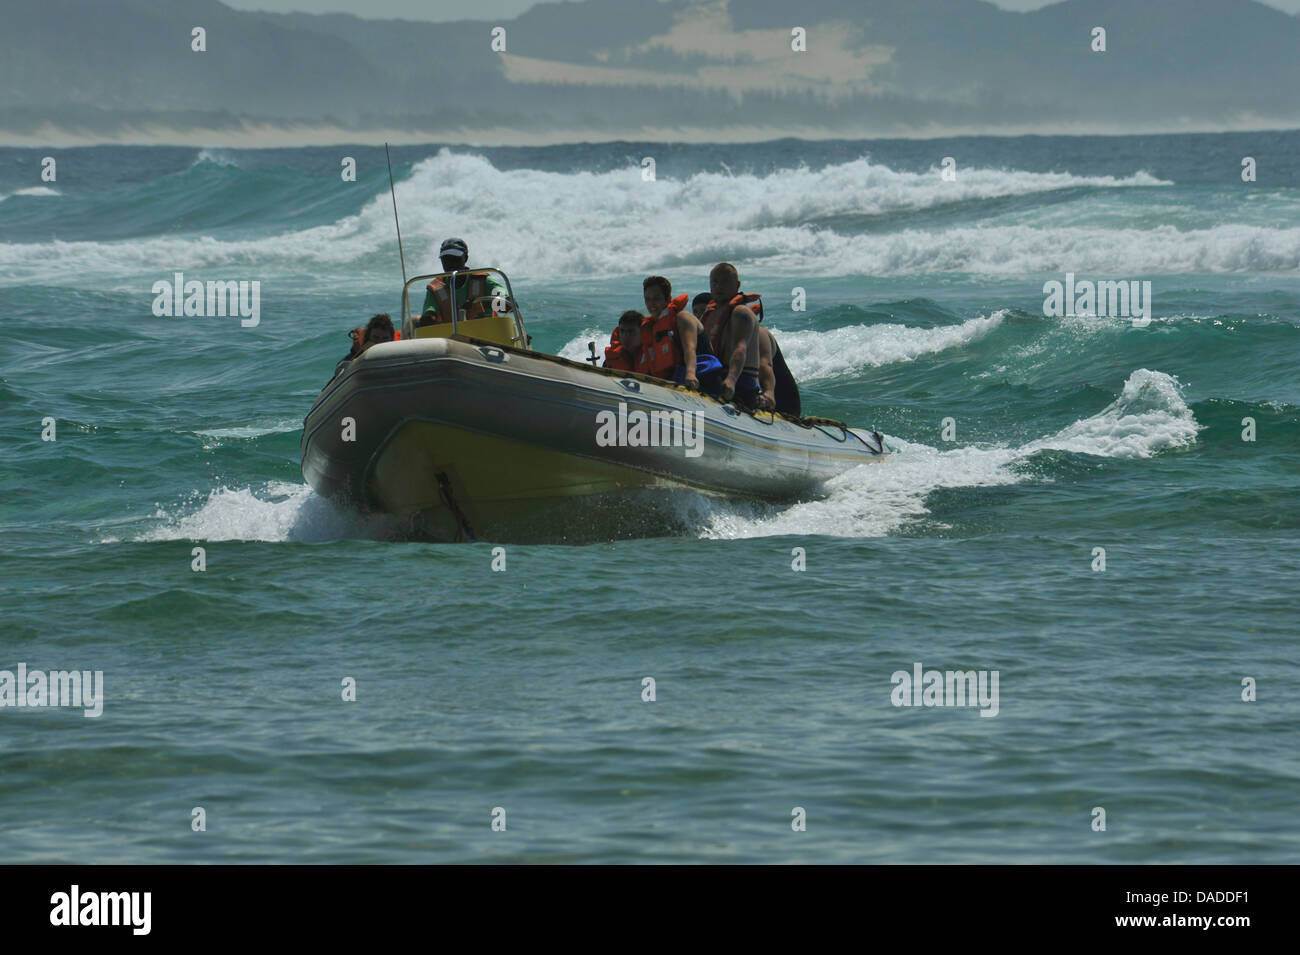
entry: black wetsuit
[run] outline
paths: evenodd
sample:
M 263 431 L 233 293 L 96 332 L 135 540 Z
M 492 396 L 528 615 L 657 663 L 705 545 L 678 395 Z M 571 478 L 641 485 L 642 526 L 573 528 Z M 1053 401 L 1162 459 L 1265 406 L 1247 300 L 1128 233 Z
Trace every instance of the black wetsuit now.
M 774 336 L 772 336 L 772 365 L 775 378 L 774 396 L 776 411 L 797 417 L 801 416 L 801 400 L 798 387 L 786 363 Z

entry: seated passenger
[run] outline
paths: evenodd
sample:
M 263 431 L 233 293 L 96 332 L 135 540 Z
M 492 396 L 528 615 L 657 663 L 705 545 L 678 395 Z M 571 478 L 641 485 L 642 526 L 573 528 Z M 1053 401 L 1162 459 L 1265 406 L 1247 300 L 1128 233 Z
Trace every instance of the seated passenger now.
M 641 360 L 637 370 L 645 374 L 672 380 L 693 390 L 710 390 L 711 381 L 702 384 L 701 374 L 708 374 L 719 369 L 719 363 L 703 360 L 714 355 L 702 324 L 686 307 L 687 296 L 683 294 L 673 298 L 670 281 L 663 276 L 650 276 L 643 281 L 643 297 L 649 315 L 643 323 Z
M 505 304 L 503 311 L 511 309 L 506 289 L 492 273 L 482 271 L 467 271 L 456 276 L 455 309 L 465 319 L 473 319 L 492 314 L 494 310 L 486 299 L 501 298 Z M 442 278 L 436 278 L 428 283 L 426 297 L 423 304 L 421 322 L 430 310 L 435 311 L 442 322 L 451 322 L 454 318 L 446 281 Z M 466 270 L 468 259 L 467 243 L 457 238 L 450 238 L 443 242 L 440 249 L 440 259 L 444 272 Z
M 395 330 L 390 317 L 387 313 L 381 313 L 372 317 L 364 328 L 355 328 L 349 334 L 353 344 L 350 353 L 336 365 L 335 376 L 350 362 L 374 344 L 393 341 L 396 337 Z
M 700 381 L 700 391 L 715 396 L 719 396 L 725 373 L 722 363 L 714 354 L 709 338 L 701 322 L 697 350 L 697 376 Z M 707 310 L 712 297 L 709 293 L 705 292 L 696 295 L 691 301 L 691 313 L 699 319 Z
M 393 341 L 397 335 L 390 317 L 387 313 L 381 313 L 372 317 L 365 330 L 365 341 L 362 347 L 362 351 L 375 344 Z
M 639 354 L 641 350 L 641 325 L 643 317 L 639 311 L 629 310 L 621 316 L 615 329 L 611 336 L 611 343 L 605 350 L 605 359 L 603 367 L 625 371 L 635 371 Z
M 772 407 L 760 383 L 760 350 L 759 317 L 750 303 L 761 309 L 758 295 L 741 293 L 738 272 L 731 263 L 720 263 L 710 272 L 710 297 L 709 308 L 702 317 L 702 322 L 714 352 L 723 363 L 725 370 L 720 396 L 725 401 L 732 401 L 751 409 Z

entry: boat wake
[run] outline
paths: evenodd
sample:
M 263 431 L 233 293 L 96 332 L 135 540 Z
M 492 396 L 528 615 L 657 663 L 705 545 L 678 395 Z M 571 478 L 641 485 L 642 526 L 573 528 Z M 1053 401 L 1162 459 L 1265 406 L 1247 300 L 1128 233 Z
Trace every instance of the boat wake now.
M 1145 458 L 1193 443 L 1199 428 L 1172 375 L 1140 368 L 1129 376 L 1119 397 L 1102 411 L 1072 424 L 1054 434 L 1016 447 L 962 447 L 946 450 L 887 436 L 888 447 L 896 453 L 879 466 L 856 468 L 828 481 L 825 498 L 778 508 L 730 502 L 709 502 L 700 533 L 702 538 L 729 539 L 787 535 L 819 535 L 849 537 L 876 537 L 890 534 L 927 515 L 926 499 L 935 489 L 1006 485 L 1046 478 L 1019 467 L 1040 452 L 1052 450 L 1117 459 Z

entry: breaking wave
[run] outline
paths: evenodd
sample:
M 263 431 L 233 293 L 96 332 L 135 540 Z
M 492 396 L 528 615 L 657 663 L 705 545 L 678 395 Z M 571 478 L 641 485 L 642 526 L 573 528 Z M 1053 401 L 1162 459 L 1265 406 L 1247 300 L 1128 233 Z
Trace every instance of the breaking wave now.
M 645 182 L 637 166 L 607 171 L 498 169 L 482 156 L 445 150 L 416 163 L 396 186 L 409 264 L 432 268 L 439 240 L 451 232 L 465 237 L 479 262 L 490 259 L 515 277 L 614 276 L 670 269 L 704 271 L 721 258 L 742 262 L 746 268 L 806 275 L 887 275 L 959 272 L 997 275 L 1073 271 L 1137 273 L 1300 270 L 1300 229 L 1206 219 L 1200 228 L 1118 226 L 1106 209 L 1089 212 L 1088 197 L 1171 187 L 1142 170 L 1124 177 L 970 168 L 950 183 L 931 173 L 897 171 L 862 159 L 822 167 L 733 175 L 709 171 Z M 164 233 L 161 223 L 175 219 L 172 194 L 159 199 L 157 233 L 120 241 L 50 241 L 0 244 L 0 265 L 14 281 L 42 281 L 68 273 L 105 275 L 150 274 L 175 268 L 240 270 L 250 275 L 309 272 L 329 281 L 363 282 L 370 271 L 389 264 L 394 245 L 391 203 L 386 190 L 370 194 L 356 213 L 296 231 L 250 238 Z M 1032 206 L 1014 215 L 976 216 L 960 211 L 975 202 L 1056 194 L 1069 191 L 1074 215 L 1034 219 Z M 229 204 L 248 203 L 250 216 L 266 217 L 264 188 L 248 188 L 252 175 L 219 150 L 203 150 L 194 163 L 219 165 Z M 917 221 L 920 210 L 937 217 Z

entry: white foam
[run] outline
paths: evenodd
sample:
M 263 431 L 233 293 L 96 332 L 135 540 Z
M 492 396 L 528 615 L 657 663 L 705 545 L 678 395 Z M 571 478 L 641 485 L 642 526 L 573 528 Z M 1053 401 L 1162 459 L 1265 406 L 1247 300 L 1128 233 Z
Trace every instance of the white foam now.
M 1100 413 L 1075 423 L 1052 436 L 1027 444 L 1021 450 L 1026 454 L 1052 449 L 1116 458 L 1145 458 L 1160 452 L 1185 446 L 1193 442 L 1199 429 L 1191 410 L 1182 400 L 1177 379 L 1170 375 L 1146 369 L 1137 369 L 1126 380 L 1120 397 Z
M 884 536 L 926 513 L 925 500 L 930 492 L 941 487 L 971 487 L 1013 483 L 1020 478 L 1005 468 L 1016 456 L 1008 449 L 982 449 L 969 447 L 946 451 L 889 438 L 888 445 L 896 453 L 881 463 L 864 465 L 830 480 L 825 487 L 826 498 L 782 508 L 739 507 L 727 502 L 711 502 L 712 512 L 699 536 L 726 539 L 787 535 L 816 535 L 854 537 Z
M 300 429 L 302 425 L 301 419 L 288 419 L 267 423 L 216 429 L 196 430 L 191 432 L 199 436 L 217 439 L 250 439 L 272 434 L 287 433 Z
M 1167 225 L 1149 229 L 1015 225 L 948 228 L 938 232 L 908 230 L 880 236 L 835 236 L 824 251 L 833 274 L 900 274 L 956 272 L 997 275 L 1074 272 L 1081 275 L 1132 277 L 1156 273 L 1205 273 L 1243 271 L 1294 271 L 1300 268 L 1300 228 L 1267 228 L 1236 223 L 1183 231 Z
M 988 334 L 1003 322 L 1007 310 L 999 310 L 986 317 L 982 316 L 953 325 L 924 328 L 890 323 L 850 326 L 828 331 L 773 331 L 778 333 L 782 353 L 796 379 L 804 382 L 851 373 L 865 368 L 910 361 L 919 357 L 965 346 Z
M 1014 273 L 1112 271 L 1125 275 L 1159 272 L 1300 269 L 1300 229 L 1221 224 L 1182 232 L 1168 225 L 1151 229 L 1116 229 L 1107 225 L 1005 224 L 930 230 L 836 232 L 817 224 L 827 218 L 884 214 L 1002 196 L 1029 194 L 1072 187 L 1123 188 L 1170 185 L 1142 171 L 1126 177 L 1093 177 L 1008 170 L 963 169 L 955 182 L 945 182 L 935 173 L 900 172 L 860 159 L 819 169 L 787 169 L 763 175 L 706 172 L 645 182 L 638 165 L 602 172 L 554 172 L 529 169 L 498 170 L 484 157 L 445 150 L 416 164 L 396 188 L 410 270 L 434 269 L 439 240 L 452 233 L 468 240 L 473 262 L 497 264 L 513 277 L 612 276 L 667 270 L 694 270 L 702 280 L 711 265 L 723 258 L 743 263 L 746 269 L 806 275 L 881 275 L 938 272 Z M 74 270 L 81 275 L 149 274 L 176 268 L 235 271 L 257 277 L 280 273 L 317 275 L 325 282 L 350 280 L 373 269 L 343 270 L 338 266 L 376 263 L 393 251 L 392 211 L 387 191 L 376 192 L 358 213 L 321 226 L 258 239 L 234 240 L 172 235 L 108 242 L 46 242 L 0 244 L 0 267 L 26 281 L 50 280 Z M 219 151 L 203 150 L 196 161 L 226 161 Z
M 63 194 L 53 187 L 43 186 L 34 186 L 16 190 L 12 193 L 0 194 L 0 202 L 15 196 L 30 197 L 55 196 L 61 196 Z
M 560 356 L 575 361 L 585 361 L 590 358 L 589 342 L 596 341 L 597 355 L 604 361 L 604 347 L 609 344 L 610 335 L 617 318 L 610 322 L 610 329 L 586 329 L 577 336 L 563 345 L 557 353 Z
M 273 482 L 262 489 L 220 487 L 210 492 L 206 500 L 192 513 L 174 513 L 160 507 L 155 516 L 162 523 L 135 538 L 141 541 L 183 540 L 228 541 L 286 541 L 313 542 L 352 538 L 388 539 L 396 522 L 388 517 L 362 515 L 340 507 L 319 496 L 307 485 Z
M 191 168 L 205 162 L 221 166 L 238 168 L 239 165 L 232 153 L 226 150 L 215 148 L 202 148 L 192 164 Z
M 1028 475 L 1011 467 L 1041 450 L 1056 449 L 1111 458 L 1143 458 L 1194 442 L 1198 427 L 1172 375 L 1140 368 L 1129 376 L 1118 399 L 1097 414 L 1081 420 L 1052 435 L 1017 447 L 962 447 L 944 450 L 891 437 L 886 440 L 894 454 L 882 462 L 862 466 L 828 481 L 824 499 L 780 507 L 735 504 L 696 496 L 681 505 L 690 512 L 703 514 L 701 537 L 727 539 L 798 534 L 855 537 L 885 536 L 927 513 L 926 497 L 938 488 L 1006 485 L 1028 480 Z

